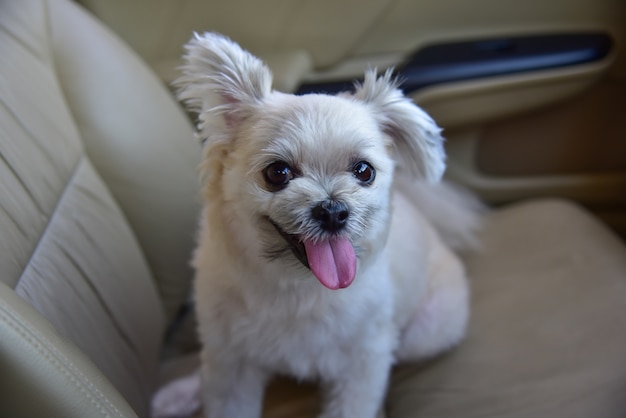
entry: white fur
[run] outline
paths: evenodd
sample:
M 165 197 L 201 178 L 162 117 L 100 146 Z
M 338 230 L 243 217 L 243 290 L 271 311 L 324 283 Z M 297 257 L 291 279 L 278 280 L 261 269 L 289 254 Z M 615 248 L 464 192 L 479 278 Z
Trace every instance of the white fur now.
M 265 382 L 275 372 L 320 381 L 324 389 L 323 418 L 373 418 L 382 403 L 390 368 L 396 360 L 409 361 L 430 357 L 455 345 L 463 337 L 468 317 L 468 292 L 463 266 L 413 202 L 429 196 L 407 196 L 393 186 L 396 158 L 406 169 L 407 183 L 439 180 L 445 166 L 440 130 L 429 116 L 402 95 L 388 73 L 378 79 L 371 71 L 354 94 L 294 96 L 270 91 L 271 73 L 261 62 L 219 34 L 197 35 L 188 45 L 180 96 L 200 113 L 199 135 L 206 141 L 203 169 L 205 203 L 198 246 L 193 262 L 196 269 L 195 296 L 202 351 L 203 407 L 206 418 L 259 418 Z M 347 226 L 336 234 L 350 238 L 358 256 L 358 273 L 352 285 L 342 290 L 327 290 L 285 247 L 285 241 L 268 221 L 269 217 L 287 233 L 322 240 L 328 235 L 310 217 L 313 203 L 330 198 L 342 200 L 351 208 Z M 261 173 L 269 163 L 279 160 L 289 162 L 298 174 L 282 191 L 270 190 Z M 186 409 L 176 394 L 182 387 L 179 382 L 158 393 L 155 415 L 162 416 L 165 409 Z M 376 169 L 376 179 L 368 186 L 359 183 L 349 168 L 358 160 L 369 161 Z

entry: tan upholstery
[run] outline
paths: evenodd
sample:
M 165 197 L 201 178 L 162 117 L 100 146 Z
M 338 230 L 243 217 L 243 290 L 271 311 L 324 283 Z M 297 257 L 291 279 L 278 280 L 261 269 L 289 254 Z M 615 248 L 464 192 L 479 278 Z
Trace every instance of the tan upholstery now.
M 459 349 L 440 360 L 423 367 L 401 367 L 395 374 L 388 400 L 388 414 L 393 417 L 505 417 L 509 418 L 546 417 L 580 418 L 599 417 L 623 417 L 626 410 L 626 304 L 626 251 L 622 242 L 578 207 L 562 201 L 537 201 L 524 203 L 493 214 L 485 228 L 483 253 L 469 258 L 469 271 L 473 281 L 473 311 L 468 338 Z
M 137 57 L 112 34 L 69 0 L 25 0 L 0 2 L 0 394 L 0 417 L 50 417 L 147 416 L 150 396 L 156 385 L 164 331 L 186 296 L 191 275 L 187 262 L 193 245 L 198 206 L 196 172 L 200 150 L 187 119 L 168 91 Z M 582 210 L 564 202 L 533 202 L 496 212 L 488 222 L 484 250 L 467 260 L 473 277 L 474 311 L 469 337 L 460 348 L 444 358 L 424 366 L 403 366 L 395 372 L 384 414 L 389 418 L 481 416 L 533 417 L 622 416 L 626 408 L 626 250 L 619 240 Z M 272 388 L 266 410 L 267 417 L 308 417 L 317 405 L 315 398 L 290 384 Z
M 23 406 L 61 412 L 47 403 L 82 399 L 75 386 L 61 384 L 60 377 L 82 386 L 95 378 L 97 391 L 114 393 L 113 385 L 139 415 L 145 416 L 155 377 L 164 328 L 188 293 L 191 274 L 188 262 L 197 217 L 196 174 L 199 148 L 186 117 L 157 78 L 145 68 L 144 64 L 106 29 L 69 1 L 26 0 L 0 3 L 0 153 L 0 281 L 23 299 L 10 301 L 10 310 L 3 309 L 3 331 L 25 333 L 23 341 L 1 335 L 3 393 L 39 394 L 36 401 L 17 397 Z M 74 343 L 107 378 L 91 375 L 95 366 L 75 366 L 74 352 L 60 336 Z M 92 403 L 78 403 L 73 413 L 42 414 L 38 416 L 91 416 Z M 69 360 L 52 359 L 54 368 L 35 355 L 40 349 Z M 52 333 L 50 325 L 39 330 L 41 322 L 29 305 L 46 318 L 58 334 Z M 18 369 L 10 358 L 26 355 L 32 349 L 33 356 L 22 359 Z M 0 409 L 12 407 L 3 397 Z M 117 409 L 129 411 L 128 405 L 116 405 Z M 75 377 L 84 372 L 86 379 Z

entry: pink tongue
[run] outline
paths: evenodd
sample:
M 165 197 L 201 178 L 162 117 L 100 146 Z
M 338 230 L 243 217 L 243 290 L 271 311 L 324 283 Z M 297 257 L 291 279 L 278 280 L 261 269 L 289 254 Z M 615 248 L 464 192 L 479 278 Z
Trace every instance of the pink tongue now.
M 315 243 L 308 240 L 304 242 L 310 269 L 320 282 L 326 287 L 333 290 L 348 287 L 354 279 L 356 274 L 356 258 L 353 246 L 349 240 L 345 238 L 334 238 L 329 240 L 321 241 Z

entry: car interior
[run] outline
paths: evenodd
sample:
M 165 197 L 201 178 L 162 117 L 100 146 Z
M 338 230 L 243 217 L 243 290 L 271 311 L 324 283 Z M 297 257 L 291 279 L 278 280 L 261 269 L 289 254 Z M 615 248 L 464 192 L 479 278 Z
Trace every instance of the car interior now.
M 184 43 L 196 32 L 222 32 L 265 61 L 275 75 L 274 89 L 297 94 L 334 93 L 351 89 L 367 69 L 394 70 L 405 93 L 430 114 L 445 131 L 447 159 L 446 180 L 470 190 L 489 206 L 478 249 L 463 256 L 471 282 L 471 319 L 467 336 L 459 346 L 433 361 L 395 366 L 379 418 L 452 417 L 622 417 L 626 416 L 626 18 L 626 2 L 619 0 L 529 0 L 522 2 L 495 0 L 315 0 L 185 0 L 4 0 L 0 2 L 0 417 L 149 417 L 151 397 L 162 384 L 197 367 L 190 264 L 200 207 L 198 170 L 202 147 L 194 135 L 194 120 L 176 99 L 172 82 L 178 77 Z M 313 417 L 320 411 L 316 384 L 279 377 L 269 386 L 264 403 L 264 418 Z

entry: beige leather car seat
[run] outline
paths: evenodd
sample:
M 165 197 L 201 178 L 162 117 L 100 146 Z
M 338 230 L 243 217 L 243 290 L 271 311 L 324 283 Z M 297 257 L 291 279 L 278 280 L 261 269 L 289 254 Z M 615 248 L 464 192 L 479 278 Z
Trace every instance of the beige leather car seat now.
M 138 58 L 109 31 L 69 0 L 0 1 L 0 417 L 50 417 L 147 416 L 150 397 L 157 384 L 164 334 L 187 295 L 192 274 L 188 266 L 198 210 L 196 171 L 200 150 L 185 115 L 166 89 Z M 626 409 L 626 251 L 621 241 L 579 207 L 560 201 L 529 202 L 495 212 L 487 221 L 483 251 L 468 258 L 473 290 L 473 316 L 467 340 L 458 349 L 436 361 L 423 365 L 403 366 L 395 370 L 384 412 L 389 417 L 623 417 Z M 308 417 L 316 410 L 316 400 L 309 391 L 290 384 L 270 391 L 266 409 L 267 417 Z
M 164 329 L 188 293 L 191 271 L 187 264 L 193 244 L 198 205 L 196 173 L 200 149 L 187 118 L 167 90 L 134 54 L 94 19 L 70 1 L 23 0 L 0 2 L 0 281 L 0 329 L 0 416 L 53 417 L 147 414 L 148 400 L 154 388 Z

